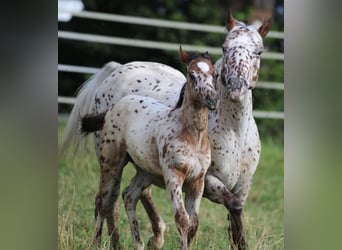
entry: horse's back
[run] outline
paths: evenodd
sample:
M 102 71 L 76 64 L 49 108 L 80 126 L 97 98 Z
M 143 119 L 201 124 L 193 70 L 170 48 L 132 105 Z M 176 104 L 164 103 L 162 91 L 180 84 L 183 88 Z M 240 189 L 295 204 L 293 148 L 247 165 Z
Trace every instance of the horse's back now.
M 179 71 L 167 65 L 153 62 L 135 61 L 124 64 L 118 67 L 105 78 L 103 84 L 99 86 L 96 93 L 97 99 L 97 103 L 96 108 L 97 112 L 103 112 L 107 110 L 125 96 L 133 94 L 143 96 L 148 96 L 158 100 L 170 107 L 174 106 L 177 102 L 182 87 L 186 80 L 185 76 Z

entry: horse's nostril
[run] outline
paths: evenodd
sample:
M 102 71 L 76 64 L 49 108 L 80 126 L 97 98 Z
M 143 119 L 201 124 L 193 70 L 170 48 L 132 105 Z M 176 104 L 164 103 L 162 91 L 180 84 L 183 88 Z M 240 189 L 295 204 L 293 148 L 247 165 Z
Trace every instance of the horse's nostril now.
M 232 90 L 241 89 L 242 85 L 242 81 L 238 78 L 229 78 L 228 81 L 228 85 Z

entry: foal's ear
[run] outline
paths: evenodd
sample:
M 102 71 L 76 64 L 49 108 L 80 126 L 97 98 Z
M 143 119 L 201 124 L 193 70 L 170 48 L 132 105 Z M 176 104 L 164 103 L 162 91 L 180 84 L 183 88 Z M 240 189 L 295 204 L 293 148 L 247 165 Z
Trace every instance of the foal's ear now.
M 262 26 L 258 29 L 259 34 L 263 37 L 261 38 L 264 38 L 266 36 L 270 29 L 271 28 L 272 18 L 269 19 L 263 22 Z
M 180 45 L 179 52 L 180 58 L 182 62 L 187 64 L 189 63 L 191 59 L 188 53 L 182 50 L 182 48 Z
M 226 27 L 229 32 L 232 28 L 234 28 L 236 24 L 235 21 L 234 16 L 233 18 L 232 14 L 230 7 L 227 12 L 227 23 Z
M 213 60 L 208 51 L 206 51 L 203 55 L 203 57 L 211 61 L 212 64 L 213 62 Z

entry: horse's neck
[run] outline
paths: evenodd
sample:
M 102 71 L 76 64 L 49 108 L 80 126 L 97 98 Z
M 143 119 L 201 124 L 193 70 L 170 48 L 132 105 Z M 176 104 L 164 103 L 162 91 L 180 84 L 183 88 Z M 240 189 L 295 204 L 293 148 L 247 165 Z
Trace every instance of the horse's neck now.
M 250 121 L 253 119 L 252 114 L 252 92 L 249 90 L 244 99 L 240 102 L 232 102 L 229 97 L 224 93 L 227 93 L 222 84 L 221 79 L 221 75 L 217 78 L 219 79 L 217 83 L 218 85 L 220 96 L 220 104 L 218 108 L 217 112 L 215 112 L 216 116 L 216 120 L 218 117 L 223 127 L 232 129 L 233 132 L 243 141 Z M 215 62 L 215 67 L 218 72 L 221 72 L 222 61 L 223 57 L 222 57 Z
M 249 90 L 244 99 L 240 102 L 232 102 L 227 96 L 221 95 L 219 108 L 217 114 L 219 116 L 219 120 L 225 124 L 222 125 L 226 128 L 230 128 L 240 140 L 240 144 L 244 141 L 247 131 L 249 124 L 253 118 L 252 115 L 252 94 Z

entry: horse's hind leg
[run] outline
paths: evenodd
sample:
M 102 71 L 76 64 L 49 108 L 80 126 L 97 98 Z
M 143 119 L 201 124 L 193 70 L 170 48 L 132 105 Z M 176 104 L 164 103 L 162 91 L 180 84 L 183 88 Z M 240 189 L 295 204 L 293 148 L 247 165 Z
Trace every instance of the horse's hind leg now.
M 151 187 L 147 187 L 142 193 L 140 199 L 149 217 L 154 235 L 149 239 L 148 244 L 148 248 L 150 249 L 154 249 L 158 250 L 163 248 L 164 242 L 164 234 L 166 227 L 165 223 L 164 222 L 157 211 L 152 199 L 151 192 Z
M 144 243 L 142 240 L 140 235 L 138 221 L 136 215 L 136 206 L 139 199 L 143 190 L 151 184 L 149 178 L 142 173 L 138 171 L 127 188 L 125 190 L 122 195 L 125 205 L 126 212 L 129 220 L 131 231 L 135 246 L 135 250 L 144 250 Z
M 101 193 L 99 190 L 96 194 L 95 199 L 95 204 L 94 215 L 96 222 L 96 223 L 93 236 L 93 245 L 97 247 L 98 248 L 100 247 L 101 239 L 102 234 L 103 222 L 105 218 L 102 214 L 99 213 L 99 209 L 101 206 Z M 97 131 L 97 132 L 93 133 L 95 134 L 95 141 L 96 145 L 95 148 L 97 159 L 100 164 L 102 170 L 102 168 L 100 160 L 100 137 L 101 133 Z

